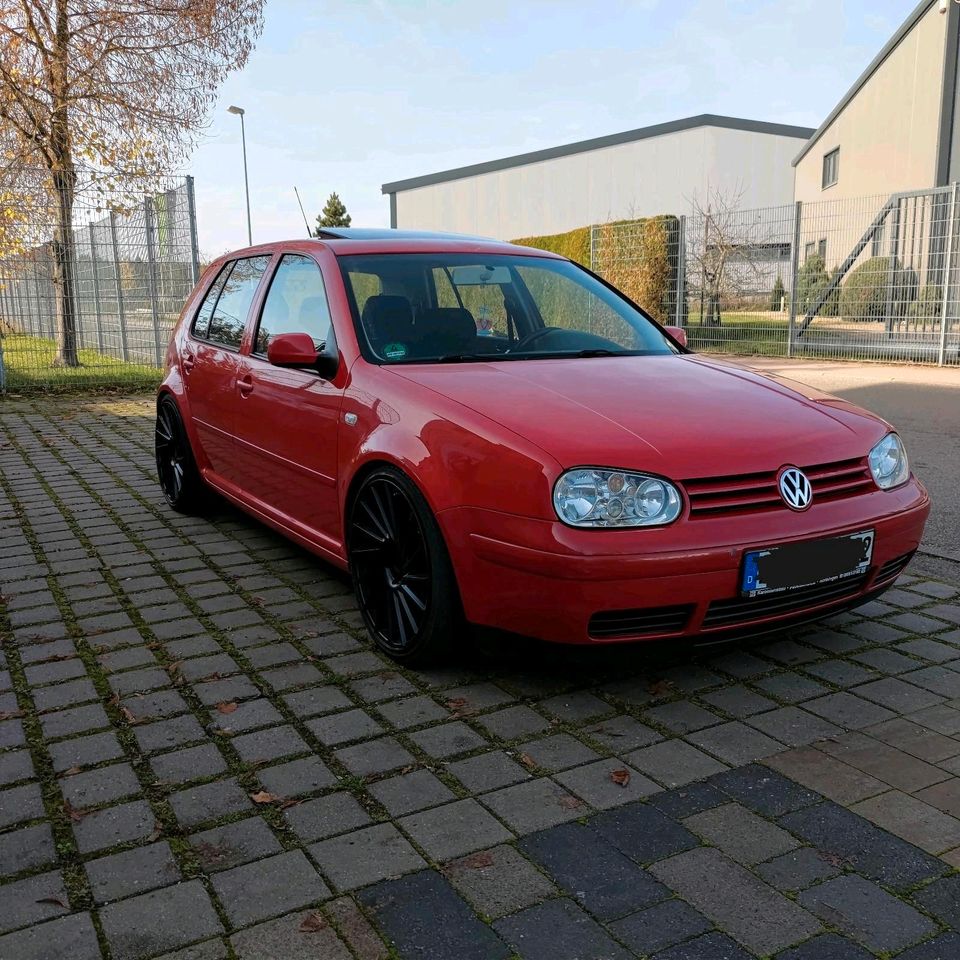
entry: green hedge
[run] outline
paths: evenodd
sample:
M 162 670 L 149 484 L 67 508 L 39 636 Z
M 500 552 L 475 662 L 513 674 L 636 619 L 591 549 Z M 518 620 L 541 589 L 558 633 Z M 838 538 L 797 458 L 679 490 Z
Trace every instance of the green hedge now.
M 896 317 L 902 317 L 917 296 L 918 280 L 916 272 L 911 268 L 906 268 L 890 257 L 878 256 L 871 258 L 852 271 L 844 282 L 840 298 L 840 312 L 845 319 L 856 321 L 886 320 L 889 313 Z

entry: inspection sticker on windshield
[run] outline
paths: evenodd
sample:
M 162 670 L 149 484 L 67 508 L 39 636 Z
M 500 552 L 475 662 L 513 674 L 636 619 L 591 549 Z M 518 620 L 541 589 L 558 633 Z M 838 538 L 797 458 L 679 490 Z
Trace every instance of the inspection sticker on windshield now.
M 407 356 L 407 346 L 401 343 L 391 343 L 384 346 L 384 354 L 387 359 L 401 359 Z

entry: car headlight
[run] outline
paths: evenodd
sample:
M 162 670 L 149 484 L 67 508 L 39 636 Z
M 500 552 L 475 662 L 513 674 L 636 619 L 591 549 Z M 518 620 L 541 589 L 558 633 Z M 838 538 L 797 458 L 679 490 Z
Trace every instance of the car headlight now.
M 876 484 L 882 489 L 890 489 L 898 486 L 907 481 L 910 471 L 907 455 L 902 442 L 896 433 L 890 433 L 872 448 L 868 457 L 870 469 Z
M 663 525 L 672 522 L 681 513 L 682 503 L 678 490 L 667 481 L 657 477 L 620 471 L 594 468 L 579 468 L 563 473 L 555 485 L 553 497 L 555 509 L 559 518 L 565 523 L 579 527 L 633 527 Z

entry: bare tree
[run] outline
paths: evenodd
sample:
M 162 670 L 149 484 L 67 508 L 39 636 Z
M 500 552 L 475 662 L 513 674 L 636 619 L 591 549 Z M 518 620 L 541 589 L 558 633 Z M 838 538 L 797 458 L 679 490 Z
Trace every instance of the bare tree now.
M 0 0 L 0 182 L 16 176 L 16 171 L 37 168 L 44 170 L 54 227 L 50 250 L 57 295 L 58 365 L 78 366 L 76 319 L 73 291 L 74 253 L 72 246 L 73 205 L 79 177 L 83 171 L 96 182 L 138 178 L 146 184 L 155 175 L 173 170 L 189 153 L 215 100 L 218 87 L 229 72 L 243 67 L 262 28 L 263 0 Z
M 742 191 L 729 193 L 715 188 L 704 200 L 696 196 L 691 199 L 692 221 L 689 232 L 687 276 L 692 284 L 700 282 L 703 325 L 720 326 L 722 321 L 721 308 L 724 301 L 751 296 L 773 283 L 770 271 L 778 267 L 776 254 L 786 238 L 781 237 L 783 220 L 773 211 L 744 211 L 741 207 Z

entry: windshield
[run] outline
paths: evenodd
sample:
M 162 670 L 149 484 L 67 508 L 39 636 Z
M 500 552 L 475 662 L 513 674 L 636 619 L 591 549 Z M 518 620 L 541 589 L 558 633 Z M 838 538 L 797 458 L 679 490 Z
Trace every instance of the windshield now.
M 353 309 L 361 346 L 367 359 L 377 363 L 438 363 L 635 355 L 664 355 L 680 351 L 645 314 L 583 269 L 568 261 L 526 256 L 459 254 L 395 254 L 341 256 L 339 261 Z

